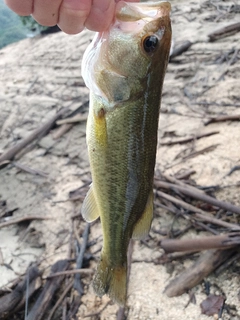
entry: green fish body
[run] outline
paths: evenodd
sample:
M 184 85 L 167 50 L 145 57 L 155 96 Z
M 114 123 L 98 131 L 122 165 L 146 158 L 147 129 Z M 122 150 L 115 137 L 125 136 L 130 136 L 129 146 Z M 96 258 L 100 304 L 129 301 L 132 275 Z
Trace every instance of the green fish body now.
M 103 247 L 93 284 L 96 293 L 100 296 L 107 294 L 115 301 L 121 305 L 125 305 L 127 288 L 127 252 L 130 238 L 140 239 L 148 234 L 151 224 L 153 213 L 153 179 L 156 155 L 158 124 L 162 87 L 171 45 L 170 4 L 165 2 L 129 3 L 120 1 L 116 6 L 116 20 L 109 29 L 102 33 L 98 33 L 84 55 L 82 66 L 84 79 L 90 90 L 90 105 L 87 126 L 87 142 L 93 182 L 82 206 L 82 214 L 86 221 L 91 222 L 100 216 L 103 233 Z

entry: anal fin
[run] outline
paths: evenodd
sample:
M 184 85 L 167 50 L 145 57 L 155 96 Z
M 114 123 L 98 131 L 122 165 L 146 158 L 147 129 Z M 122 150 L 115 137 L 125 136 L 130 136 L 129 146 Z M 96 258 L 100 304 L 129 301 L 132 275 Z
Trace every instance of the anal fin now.
M 145 238 L 148 234 L 150 229 L 153 216 L 153 191 L 151 191 L 149 195 L 145 209 L 141 217 L 137 222 L 134 227 L 132 238 L 135 239 L 139 240 Z
M 81 212 L 83 217 L 87 222 L 91 222 L 95 220 L 99 217 L 99 210 L 96 201 L 93 188 L 93 186 L 92 184 L 84 200 L 81 208 Z

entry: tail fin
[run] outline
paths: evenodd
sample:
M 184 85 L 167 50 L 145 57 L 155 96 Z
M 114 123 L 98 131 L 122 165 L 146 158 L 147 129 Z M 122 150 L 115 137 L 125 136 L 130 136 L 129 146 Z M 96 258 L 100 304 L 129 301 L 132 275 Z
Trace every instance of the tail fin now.
M 102 253 L 100 261 L 97 268 L 96 274 L 93 281 L 93 287 L 97 295 L 101 297 L 105 294 L 108 294 L 111 299 L 115 302 L 122 306 L 125 305 L 126 300 L 127 288 L 127 263 L 123 266 L 114 266 L 110 265 L 106 256 Z

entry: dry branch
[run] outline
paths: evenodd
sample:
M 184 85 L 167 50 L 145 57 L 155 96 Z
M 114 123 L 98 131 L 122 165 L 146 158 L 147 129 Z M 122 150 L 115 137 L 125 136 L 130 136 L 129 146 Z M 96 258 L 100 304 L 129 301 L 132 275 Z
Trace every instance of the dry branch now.
M 47 134 L 51 128 L 52 128 L 55 123 L 62 115 L 68 111 L 68 108 L 63 108 L 55 115 L 49 120 L 42 125 L 33 132 L 26 138 L 8 150 L 0 156 L 0 166 L 3 161 L 7 161 L 11 160 L 23 149 L 28 145 L 34 141 L 35 139 L 40 138 Z
M 45 313 L 52 300 L 55 293 L 59 288 L 61 284 L 64 279 L 64 276 L 60 276 L 52 279 L 47 280 L 45 285 L 41 293 L 30 312 L 26 319 L 29 320 L 37 320 L 46 319 L 46 315 Z M 51 273 L 55 273 L 61 271 L 63 271 L 67 269 L 70 263 L 66 260 L 59 260 L 53 265 L 51 269 Z
M 233 34 L 239 31 L 240 31 L 240 22 L 238 22 L 219 29 L 209 34 L 208 33 L 209 41 L 214 41 L 220 38 L 228 36 Z
M 80 251 L 77 258 L 76 268 L 77 270 L 82 268 L 83 260 L 84 256 L 87 246 L 88 237 L 90 228 L 90 224 L 88 222 L 85 227 L 85 229 L 82 236 L 83 239 L 81 244 Z M 80 273 L 76 273 L 74 279 L 74 287 L 78 292 L 80 296 L 83 294 L 83 291 L 80 279 Z
M 175 190 L 179 191 L 185 195 L 189 196 L 193 198 L 197 199 L 210 204 L 217 207 L 233 212 L 237 214 L 240 214 L 240 207 L 234 205 L 230 203 L 218 200 L 205 194 L 201 192 L 196 188 L 192 187 L 191 189 L 186 187 L 180 186 L 162 181 L 157 180 L 156 182 L 155 180 L 155 185 L 160 188 L 171 190 Z M 195 190 L 192 189 L 194 188 Z
M 199 259 L 189 268 L 183 272 L 176 278 L 169 283 L 166 287 L 164 291 L 168 297 L 178 296 L 186 292 L 191 289 L 198 284 L 207 276 L 232 255 L 235 249 L 229 249 L 227 250 L 211 250 L 207 251 L 201 255 Z
M 218 122 L 231 121 L 239 121 L 240 119 L 240 114 L 235 114 L 237 115 L 226 115 L 214 117 L 210 118 L 208 121 L 204 122 L 204 125 L 207 126 L 209 124 Z
M 201 138 L 210 136 L 216 134 L 220 133 L 218 132 L 220 131 L 211 131 L 213 132 L 204 133 L 196 135 L 191 137 L 181 138 L 175 140 L 171 140 L 164 142 L 163 141 L 159 144 L 164 145 L 169 145 L 180 144 L 187 143 L 192 141 L 197 140 Z
M 166 253 L 169 253 L 183 251 L 197 251 L 213 249 L 224 249 L 235 246 L 239 246 L 240 244 L 240 233 L 235 233 L 231 234 L 219 235 L 199 238 L 189 239 L 163 239 L 160 243 L 161 248 L 163 248 Z
M 48 279 L 64 275 L 66 276 L 67 275 L 76 275 L 74 274 L 88 275 L 93 273 L 95 272 L 91 269 L 87 268 L 81 268 L 83 269 L 78 269 L 70 270 L 54 273 L 50 275 L 48 275 L 46 279 Z
M 195 212 L 195 216 L 189 215 L 188 218 L 191 219 L 198 219 L 201 221 L 206 221 L 210 223 L 225 227 L 230 229 L 231 230 L 240 230 L 240 228 L 238 225 L 226 222 L 216 218 L 212 217 L 206 212 L 190 204 L 189 204 L 182 200 L 180 200 L 172 196 L 160 191 L 157 191 L 157 195 L 161 198 L 163 198 L 171 202 L 176 204 L 189 211 L 194 212 Z
M 37 169 L 33 169 L 28 166 L 22 164 L 18 162 L 13 162 L 13 165 L 18 168 L 21 169 L 21 170 L 34 175 L 38 175 L 40 176 L 47 177 L 48 175 L 48 173 L 44 172 L 41 170 Z
M 192 152 L 189 154 L 185 156 L 183 156 L 181 161 L 185 160 L 198 156 L 198 155 L 213 151 L 219 144 L 215 144 L 211 145 L 207 147 L 197 151 Z
M 19 282 L 12 292 L 0 298 L 0 319 L 4 319 L 9 316 L 9 314 L 13 313 L 18 306 L 22 299 L 26 300 L 26 295 L 26 291 L 27 283 L 31 283 L 34 279 L 38 278 L 40 273 L 39 272 L 38 268 L 34 266 L 28 271 L 25 277 L 25 279 Z M 33 290 L 33 292 L 29 290 L 29 294 L 35 292 Z M 30 294 L 28 296 L 27 298 L 29 298 Z
M 65 124 L 61 125 L 58 129 L 56 129 L 52 135 L 53 140 L 56 140 L 63 136 L 64 134 L 71 130 L 74 125 L 75 124 L 71 124 L 67 123 L 69 124 Z
M 57 129 L 55 131 L 52 136 L 54 140 L 56 140 L 69 131 L 73 127 L 75 123 L 82 121 L 86 121 L 87 117 L 87 114 L 82 112 L 86 112 L 84 111 L 87 110 L 89 103 L 89 101 L 87 101 L 84 103 L 70 114 L 67 118 L 57 121 L 57 125 L 59 125 L 61 126 Z
M 67 294 L 71 289 L 73 285 L 73 281 L 70 281 L 66 287 L 64 291 L 61 295 L 51 311 L 49 315 L 47 320 L 51 320 L 52 317 L 59 306 L 60 305 Z
M 83 122 L 87 120 L 87 114 L 78 114 L 73 117 L 69 118 L 67 118 L 57 121 L 57 125 L 59 125 L 61 126 L 57 129 L 56 129 L 52 136 L 54 140 L 56 140 L 58 139 L 66 133 L 71 130 L 74 125 L 80 122 Z
M 71 117 L 59 120 L 55 123 L 57 123 L 57 125 L 68 124 L 73 124 L 81 122 L 85 122 L 87 120 L 88 116 L 88 114 L 86 113 L 82 114 L 77 114 L 73 117 Z
M 20 311 L 24 309 L 24 306 L 28 305 L 28 301 L 33 295 L 34 294 L 40 289 L 42 285 L 42 281 L 40 276 L 30 282 L 29 285 L 28 290 L 25 291 L 22 299 L 14 310 L 13 312 L 15 313 Z
M 187 41 L 184 42 L 179 46 L 173 49 L 173 50 L 170 56 L 170 61 L 172 61 L 175 57 L 180 55 L 185 52 L 191 47 L 193 43 L 187 40 Z
M 17 218 L 10 219 L 10 220 L 6 222 L 0 223 L 0 229 L 4 227 L 10 226 L 11 225 L 16 224 L 27 221 L 32 220 L 47 220 L 52 218 L 46 217 L 36 216 L 32 215 L 34 216 L 29 216 Z

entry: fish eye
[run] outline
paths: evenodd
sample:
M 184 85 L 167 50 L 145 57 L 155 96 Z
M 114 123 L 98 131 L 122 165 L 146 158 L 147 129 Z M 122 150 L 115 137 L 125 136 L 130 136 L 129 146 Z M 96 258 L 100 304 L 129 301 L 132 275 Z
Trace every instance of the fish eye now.
M 146 36 L 143 40 L 143 47 L 145 51 L 145 52 L 150 53 L 154 52 L 156 50 L 158 43 L 158 38 L 154 35 L 149 35 L 151 36 Z

